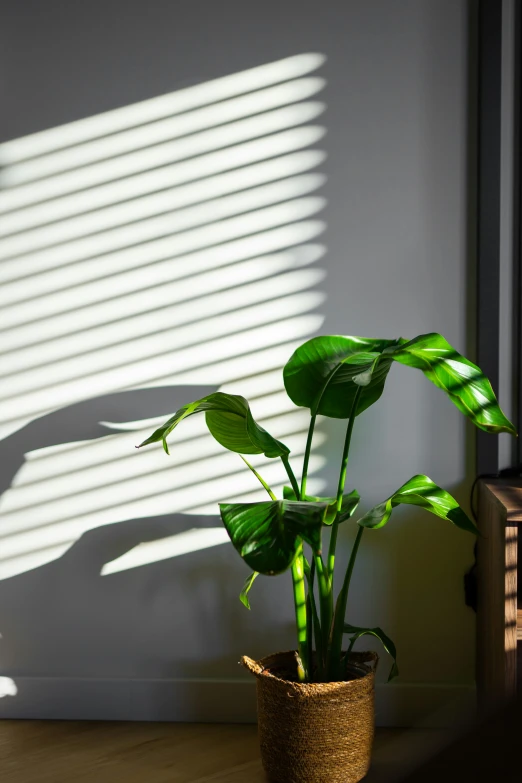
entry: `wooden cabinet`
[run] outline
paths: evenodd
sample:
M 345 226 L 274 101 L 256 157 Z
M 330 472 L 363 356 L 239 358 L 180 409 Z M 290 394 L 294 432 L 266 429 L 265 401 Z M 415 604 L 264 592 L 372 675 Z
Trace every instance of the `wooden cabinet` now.
M 477 541 L 477 681 L 479 710 L 484 714 L 514 696 L 522 684 L 522 600 L 520 600 L 518 572 L 522 565 L 519 527 L 522 523 L 522 481 L 494 479 L 480 481 L 478 493 L 478 526 L 481 534 Z

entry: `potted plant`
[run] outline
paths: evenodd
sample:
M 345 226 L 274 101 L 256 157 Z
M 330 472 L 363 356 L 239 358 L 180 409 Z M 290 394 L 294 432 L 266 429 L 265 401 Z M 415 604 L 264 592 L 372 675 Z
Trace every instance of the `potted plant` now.
M 381 397 L 389 369 L 394 362 L 421 370 L 480 429 L 494 433 L 516 431 L 500 409 L 489 381 L 478 367 L 457 352 L 440 334 L 433 333 L 407 339 L 386 340 L 346 336 L 320 336 L 307 341 L 293 353 L 283 371 L 286 392 L 294 404 L 310 409 L 311 417 L 299 484 L 291 465 L 289 449 L 255 421 L 246 398 L 217 392 L 182 407 L 140 446 L 160 441 L 168 455 L 167 437 L 184 418 L 202 412 L 212 435 L 223 447 L 239 454 L 270 496 L 265 503 L 220 503 L 221 518 L 236 550 L 252 570 L 240 595 L 242 602 L 249 608 L 248 592 L 258 574 L 272 575 L 291 570 L 297 632 L 297 651 L 275 654 L 256 662 L 245 656 L 241 661 L 257 678 L 259 728 L 262 762 L 270 779 L 282 783 L 356 782 L 363 778 L 369 767 L 374 729 L 373 705 L 375 653 L 355 653 L 352 648 L 359 637 L 370 634 L 378 638 L 393 660 L 389 680 L 397 674 L 396 649 L 390 638 L 379 628 L 356 627 L 348 622 L 346 615 L 351 577 L 364 530 L 384 527 L 397 504 L 416 505 L 474 535 L 478 531 L 453 497 L 423 474 L 415 475 L 384 501 L 365 513 L 356 523 L 357 533 L 340 589 L 335 596 L 336 548 L 339 525 L 349 521 L 361 500 L 356 490 L 344 493 L 350 445 L 355 420 Z M 314 497 L 307 494 L 307 476 L 315 424 L 319 415 L 348 421 L 335 497 Z M 280 458 L 290 480 L 279 499 L 243 455 L 264 454 L 268 459 Z M 329 530 L 328 548 L 323 549 L 324 530 Z

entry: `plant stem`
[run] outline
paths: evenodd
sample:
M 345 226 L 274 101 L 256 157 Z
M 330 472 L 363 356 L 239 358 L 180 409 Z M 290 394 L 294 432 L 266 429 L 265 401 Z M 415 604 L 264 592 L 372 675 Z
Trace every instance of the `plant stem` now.
M 298 675 L 300 681 L 309 681 L 309 659 L 307 639 L 307 620 L 306 591 L 305 587 L 303 546 L 301 542 L 299 546 L 296 556 L 292 565 L 292 572 L 295 612 L 298 640 L 298 651 L 303 667 L 302 669 L 298 666 Z
M 343 364 L 339 364 L 329 374 L 322 388 L 311 409 L 311 417 L 305 450 L 303 465 L 301 488 L 301 495 L 304 499 L 305 496 L 308 468 L 313 436 L 317 415 L 319 411 L 320 404 L 330 382 Z
M 322 640 L 321 648 L 323 658 L 322 665 L 326 668 L 326 662 L 329 638 L 333 613 L 333 600 L 332 587 L 324 564 L 321 555 L 315 555 L 314 559 L 317 569 L 321 618 Z
M 358 386 L 352 406 L 344 444 L 337 494 L 337 514 L 332 526 L 328 556 L 328 574 L 333 583 L 337 536 L 339 523 L 338 519 L 341 510 L 349 456 L 350 443 L 360 397 L 363 387 Z
M 244 456 L 240 454 L 240 457 L 256 477 L 270 496 L 272 500 L 276 501 L 277 499 L 275 495 L 267 483 L 263 479 L 260 475 L 253 467 L 244 457 Z
M 350 583 L 358 550 L 364 528 L 358 525 L 358 530 L 349 561 L 342 588 L 337 599 L 334 618 L 332 628 L 329 652 L 328 669 L 329 675 L 334 677 L 339 676 L 340 663 L 344 628 L 344 624 Z
M 301 495 L 298 484 L 290 464 L 289 461 L 288 456 L 284 455 L 286 456 L 281 456 L 281 459 L 286 471 L 297 499 L 297 500 L 301 500 Z
M 307 603 L 308 623 L 308 636 L 309 664 L 311 665 L 313 656 L 312 645 L 312 628 L 316 646 L 317 656 L 317 661 L 320 679 L 323 679 L 325 673 L 324 668 L 322 643 L 320 619 L 317 610 L 314 592 L 314 580 L 316 568 L 315 558 L 311 560 L 311 568 L 305 557 L 304 562 L 305 573 L 308 583 Z
M 304 498 L 306 493 L 307 476 L 310 456 L 313 436 L 317 415 L 313 414 L 310 422 L 304 456 L 301 485 L 301 497 Z

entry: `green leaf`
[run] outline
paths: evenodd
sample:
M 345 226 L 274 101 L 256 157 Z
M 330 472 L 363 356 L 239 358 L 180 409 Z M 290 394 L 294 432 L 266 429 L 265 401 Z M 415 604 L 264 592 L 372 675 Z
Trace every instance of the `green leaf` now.
M 240 455 L 241 458 L 253 474 L 258 480 L 269 495 L 273 501 L 278 500 L 269 486 L 264 480 L 261 476 L 248 461 L 247 461 L 243 455 Z
M 352 516 L 359 504 L 360 500 L 360 494 L 355 490 L 353 490 L 349 493 L 343 495 L 338 521 L 340 523 L 344 522 Z M 326 522 L 326 524 L 332 524 L 335 518 L 335 515 L 331 520 Z
M 242 454 L 263 454 L 268 457 L 277 457 L 289 454 L 289 449 L 282 443 L 274 438 L 255 421 L 251 413 L 248 401 L 241 396 L 216 392 L 182 407 L 161 427 L 156 430 L 151 436 L 141 443 L 139 447 L 162 440 L 164 449 L 168 455 L 167 437 L 182 420 L 194 414 L 202 412 L 206 413 L 206 423 L 213 437 L 228 450 Z
M 259 574 L 258 572 L 254 571 L 246 580 L 241 591 L 239 598 L 243 605 L 249 610 L 251 609 L 250 603 L 248 598 L 248 594 L 256 578 Z
M 443 390 L 460 411 L 470 418 L 477 427 L 493 433 L 505 432 L 516 434 L 514 426 L 506 417 L 499 406 L 489 380 L 479 368 L 460 354 L 439 333 L 429 333 L 408 341 L 403 339 L 385 340 L 343 336 L 324 336 L 311 339 L 296 350 L 283 370 L 286 391 L 295 404 L 309 408 L 313 414 L 319 413 L 334 418 L 349 418 L 357 387 L 362 388 L 357 411 L 357 416 L 380 398 L 388 372 L 393 361 L 419 369 L 439 388 Z
M 372 371 L 370 382 L 365 384 L 359 400 L 357 414 L 361 413 L 381 396 L 391 360 L 381 361 L 377 370 L 376 363 L 385 349 L 399 345 L 399 340 L 386 340 L 334 335 L 316 337 L 306 342 L 296 350 L 284 368 L 284 381 L 286 390 L 289 396 L 296 405 L 309 408 L 313 414 L 319 414 L 335 418 L 348 418 L 350 413 L 358 386 L 355 378 L 365 378 L 365 374 Z
M 339 517 L 339 523 L 343 522 L 352 516 L 360 501 L 360 495 L 356 490 L 352 490 L 351 492 L 343 496 L 341 510 Z M 304 500 L 308 502 L 314 502 L 327 503 L 328 507 L 324 521 L 324 525 L 332 525 L 336 516 L 336 497 L 323 497 L 306 495 Z M 296 496 L 292 487 L 288 486 L 283 486 L 283 498 L 290 500 L 296 500 Z
M 381 528 L 386 524 L 395 506 L 402 504 L 408 504 L 421 507 L 434 514 L 451 522 L 459 528 L 477 535 L 478 531 L 474 524 L 463 511 L 451 494 L 441 488 L 425 475 L 420 474 L 413 477 L 403 485 L 391 496 L 387 500 L 368 511 L 358 522 L 360 526 L 368 528 Z
M 397 656 L 395 644 L 393 642 L 379 627 L 371 628 L 362 628 L 347 624 L 344 624 L 344 633 L 351 634 L 351 646 L 359 638 L 365 635 L 371 635 L 379 639 L 387 653 L 393 658 L 393 663 L 388 678 L 388 682 L 393 678 L 399 674 L 397 663 Z
M 283 572 L 292 564 L 298 547 L 302 539 L 308 543 L 316 553 L 320 553 L 321 545 L 321 531 L 325 515 L 328 507 L 326 503 L 306 503 L 283 500 L 255 503 L 219 504 L 222 520 L 235 548 L 247 564 L 254 570 L 263 574 L 271 575 Z
M 515 428 L 501 410 L 489 381 L 480 368 L 459 354 L 440 334 L 432 333 L 419 336 L 393 350 L 393 359 L 405 365 L 419 369 L 439 388 L 443 390 L 460 411 L 470 418 L 476 426 L 483 430 L 494 433 L 505 432 L 516 434 Z

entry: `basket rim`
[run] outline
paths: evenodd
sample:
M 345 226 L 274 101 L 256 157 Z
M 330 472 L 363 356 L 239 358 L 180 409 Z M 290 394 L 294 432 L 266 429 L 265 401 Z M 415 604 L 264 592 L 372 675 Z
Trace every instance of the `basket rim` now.
M 373 681 L 379 658 L 378 654 L 374 651 L 352 652 L 350 658 L 367 672 L 356 679 L 337 681 L 304 683 L 286 679 L 270 672 L 269 667 L 270 663 L 274 664 L 278 659 L 294 659 L 296 653 L 295 649 L 271 654 L 255 661 L 247 656 L 242 656 L 240 663 L 259 680 L 265 682 L 270 681 L 281 684 L 303 694 L 316 693 L 329 693 L 335 690 L 347 689 L 348 690 L 364 688 Z M 372 664 L 373 668 L 367 664 Z

